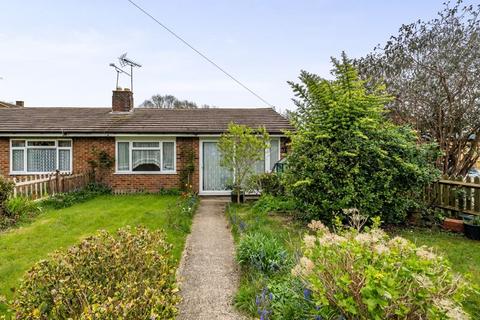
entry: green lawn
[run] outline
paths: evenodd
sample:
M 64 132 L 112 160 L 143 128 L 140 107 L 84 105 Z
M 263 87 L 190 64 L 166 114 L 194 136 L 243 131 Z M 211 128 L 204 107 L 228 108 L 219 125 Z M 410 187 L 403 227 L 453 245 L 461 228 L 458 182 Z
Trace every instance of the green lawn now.
M 426 229 L 395 229 L 389 232 L 393 235 L 400 235 L 414 242 L 418 245 L 426 245 L 434 248 L 451 262 L 453 270 L 462 274 L 474 285 L 480 287 L 480 241 L 470 240 L 461 235 L 439 231 L 433 231 Z M 240 206 L 232 205 L 228 213 L 232 226 L 234 236 L 237 242 L 241 231 L 257 231 L 275 236 L 293 254 L 300 246 L 302 235 L 305 231 L 305 226 L 295 222 L 286 215 L 268 214 L 255 213 L 251 204 Z M 257 308 L 254 297 L 263 289 L 265 279 L 258 275 L 243 272 L 241 284 L 236 296 L 236 306 L 241 310 L 255 317 Z M 464 301 L 464 306 L 473 319 L 480 319 L 480 294 L 473 293 Z
M 24 272 L 30 268 L 35 262 L 42 259 L 55 250 L 66 248 L 101 229 L 112 231 L 126 225 L 142 225 L 151 229 L 156 229 L 160 228 L 166 231 L 167 240 L 174 245 L 173 255 L 179 260 L 183 248 L 185 239 L 191 223 L 191 218 L 179 215 L 178 196 L 156 195 L 143 195 L 108 195 L 100 196 L 92 200 L 60 210 L 49 210 L 35 218 L 32 222 L 26 223 L 22 226 L 0 234 L 0 295 L 4 295 L 8 298 L 12 297 L 11 289 L 18 285 Z M 0 305 L 0 314 L 5 311 L 5 306 Z

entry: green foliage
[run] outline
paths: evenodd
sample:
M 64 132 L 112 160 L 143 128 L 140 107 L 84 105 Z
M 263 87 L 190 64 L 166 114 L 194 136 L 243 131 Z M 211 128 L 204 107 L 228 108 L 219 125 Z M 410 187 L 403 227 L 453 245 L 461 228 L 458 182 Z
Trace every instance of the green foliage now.
M 404 221 L 407 210 L 419 206 L 421 192 L 426 184 L 431 182 L 439 175 L 433 164 L 438 154 L 434 145 L 424 144 L 418 145 L 416 133 L 409 128 L 397 126 L 384 118 L 384 105 L 393 99 L 385 93 L 383 87 L 378 86 L 367 91 L 364 82 L 360 80 L 356 70 L 347 58 L 343 53 L 341 62 L 333 59 L 335 80 L 325 80 L 316 75 L 302 71 L 299 84 L 290 83 L 297 98 L 298 111 L 294 121 L 297 131 L 291 134 L 291 152 L 287 157 L 286 183 L 288 190 L 299 203 L 307 221 L 313 217 L 331 222 L 332 214 L 339 213 L 342 209 L 355 207 L 369 216 L 381 215 L 383 220 L 388 223 L 398 223 Z
M 283 197 L 277 196 L 268 195 L 263 195 L 254 203 L 253 208 L 256 212 L 267 213 L 275 212 L 278 213 L 293 213 L 296 209 L 297 203 L 291 198 L 287 197 Z
M 313 299 L 319 307 L 320 315 L 327 318 L 333 314 L 348 319 L 468 319 L 459 303 L 465 298 L 466 283 L 452 272 L 448 261 L 434 253 L 428 247 L 416 247 L 412 242 L 400 237 L 390 238 L 382 231 L 374 227 L 361 232 L 354 228 L 342 229 L 338 234 L 332 233 L 320 222 L 316 221 L 309 224 L 316 231 L 315 235 L 305 235 L 304 241 L 303 256 L 297 266 L 292 270 L 292 274 L 306 282 L 311 290 Z
M 264 127 L 253 129 L 247 126 L 230 123 L 227 132 L 222 135 L 218 143 L 218 147 L 221 154 L 221 165 L 233 173 L 233 188 L 237 195 L 237 202 L 239 202 L 241 190 L 247 188 L 246 183 L 249 177 L 254 174 L 254 164 L 264 159 L 264 154 L 265 150 L 268 146 L 269 140 L 269 135 Z
M 174 206 L 168 209 L 167 220 L 167 225 L 169 229 L 182 231 L 186 234 L 190 233 L 191 223 L 191 219 L 196 211 L 199 203 L 199 197 L 194 193 L 183 193 L 179 199 Z
M 103 185 L 93 183 L 88 185 L 84 188 L 78 191 L 71 192 L 67 193 L 59 193 L 52 196 L 42 201 L 43 205 L 56 209 L 66 208 L 78 203 L 84 202 L 93 198 L 99 195 L 111 193 L 111 189 Z
M 291 261 L 287 252 L 279 242 L 275 238 L 259 233 L 248 233 L 241 237 L 237 250 L 237 260 L 242 266 L 249 267 L 264 273 L 271 273 L 279 271 L 287 267 Z
M 171 245 L 165 242 L 163 232 L 157 231 L 152 232 L 142 228 L 135 229 L 125 228 L 119 230 L 114 236 L 105 231 L 84 240 L 78 245 L 72 247 L 66 252 L 56 252 L 47 259 L 39 262 L 26 274 L 12 306 L 17 319 L 173 319 L 177 313 L 176 305 L 179 301 L 175 277 L 175 263 L 171 256 Z
M 14 186 L 15 186 L 13 182 L 9 180 L 8 180 L 1 175 L 0 176 L 0 215 L 4 214 L 5 204 L 8 198 L 13 194 Z
M 38 202 L 22 197 L 17 197 L 13 198 L 9 198 L 5 203 L 4 214 L 0 215 L 0 230 L 2 230 L 12 226 L 24 219 L 29 218 L 39 213 L 41 209 Z
M 251 179 L 250 184 L 254 190 L 258 190 L 265 194 L 275 196 L 285 195 L 285 190 L 281 180 L 281 176 L 276 173 L 262 173 L 260 174 L 254 175 L 249 179 Z

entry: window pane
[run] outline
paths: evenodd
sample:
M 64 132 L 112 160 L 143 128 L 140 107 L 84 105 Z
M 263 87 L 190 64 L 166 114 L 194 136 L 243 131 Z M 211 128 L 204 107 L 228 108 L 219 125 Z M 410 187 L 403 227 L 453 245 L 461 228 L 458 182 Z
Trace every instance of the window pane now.
M 163 145 L 163 165 L 162 169 L 165 171 L 173 171 L 174 169 L 175 157 L 174 142 L 164 142 Z
M 128 171 L 129 169 L 129 143 L 127 142 L 120 142 L 118 143 L 117 158 L 117 170 L 120 171 Z
M 69 171 L 71 170 L 70 165 L 70 157 L 71 151 L 69 150 L 59 150 L 59 170 L 62 171 Z
M 25 141 L 23 140 L 12 140 L 12 147 L 24 147 L 25 145 Z
M 27 168 L 28 172 L 51 172 L 55 171 L 56 167 L 56 149 L 27 149 Z
M 71 147 L 71 141 L 69 140 L 59 140 L 58 142 L 58 146 L 61 147 Z
M 265 171 L 265 152 L 263 152 L 263 156 L 261 160 L 257 161 L 254 166 L 254 173 L 258 174 L 259 173 L 264 173 Z
M 12 171 L 24 171 L 24 150 L 12 150 Z
M 133 148 L 159 148 L 159 142 L 133 142 Z
M 279 151 L 280 145 L 279 147 L 280 141 L 277 139 L 273 140 L 271 140 L 270 151 L 270 170 L 272 170 L 275 163 L 279 161 Z
M 160 171 L 160 150 L 132 150 L 132 171 Z
M 28 146 L 55 146 L 55 141 L 28 141 Z

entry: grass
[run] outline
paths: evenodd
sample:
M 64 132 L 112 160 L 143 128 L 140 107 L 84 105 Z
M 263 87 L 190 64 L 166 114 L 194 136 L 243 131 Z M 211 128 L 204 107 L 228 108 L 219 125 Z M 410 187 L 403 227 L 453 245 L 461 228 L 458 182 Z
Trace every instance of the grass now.
M 100 229 L 112 231 L 126 225 L 142 225 L 150 229 L 165 229 L 167 241 L 173 244 L 173 255 L 178 260 L 182 253 L 186 236 L 189 232 L 191 222 L 191 218 L 184 215 L 179 215 L 178 196 L 168 195 L 141 194 L 139 195 L 104 195 L 80 204 L 68 208 L 57 210 L 48 210 L 29 223 L 25 223 L 19 227 L 0 234 L 0 295 L 5 295 L 8 299 L 13 296 L 12 289 L 18 285 L 23 274 L 36 262 L 47 257 L 49 253 L 59 249 L 64 249 L 76 243 Z M 0 305 L 0 314 L 6 311 L 4 306 Z
M 388 231 L 393 235 L 400 235 L 412 241 L 418 245 L 426 245 L 435 249 L 440 254 L 448 258 L 454 271 L 464 275 L 466 279 L 472 283 L 472 287 L 480 287 L 480 242 L 467 239 L 462 235 L 445 232 L 438 230 L 408 228 L 410 229 L 395 229 Z M 289 219 L 287 215 L 263 214 L 256 212 L 250 203 L 242 206 L 232 205 L 228 212 L 234 237 L 237 244 L 242 232 L 256 231 L 274 236 L 282 242 L 292 255 L 296 255 L 299 248 L 302 236 L 305 231 L 305 226 Z M 259 273 L 248 270 L 243 270 L 240 286 L 235 298 L 235 303 L 238 309 L 252 316 L 256 316 L 257 310 L 255 299 L 269 279 Z M 480 294 L 473 292 L 464 302 L 464 307 L 473 319 L 480 319 Z

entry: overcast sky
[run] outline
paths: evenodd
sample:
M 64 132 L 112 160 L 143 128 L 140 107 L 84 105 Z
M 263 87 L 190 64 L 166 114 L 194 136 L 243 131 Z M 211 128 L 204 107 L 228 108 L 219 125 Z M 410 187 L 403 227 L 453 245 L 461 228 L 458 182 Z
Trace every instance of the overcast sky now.
M 16 1 L 0 0 L 0 78 L 0 100 L 8 101 L 25 100 L 26 106 L 111 106 L 111 91 L 115 86 L 115 71 L 107 65 L 125 51 L 129 56 L 144 66 L 135 71 L 134 96 L 137 105 L 153 94 L 173 94 L 179 98 L 222 107 L 261 107 L 266 105 L 232 81 L 140 12 L 126 0 L 68 0 Z M 430 19 L 441 9 L 443 0 L 378 0 L 372 1 L 296 0 L 178 1 L 135 0 L 145 9 L 280 110 L 292 109 L 292 92 L 286 81 L 296 79 L 301 68 L 328 77 L 331 56 L 338 56 L 343 49 L 352 57 L 365 56 L 377 43 L 384 43 L 401 25 L 419 19 Z M 129 80 L 122 77 L 120 85 L 129 88 Z

